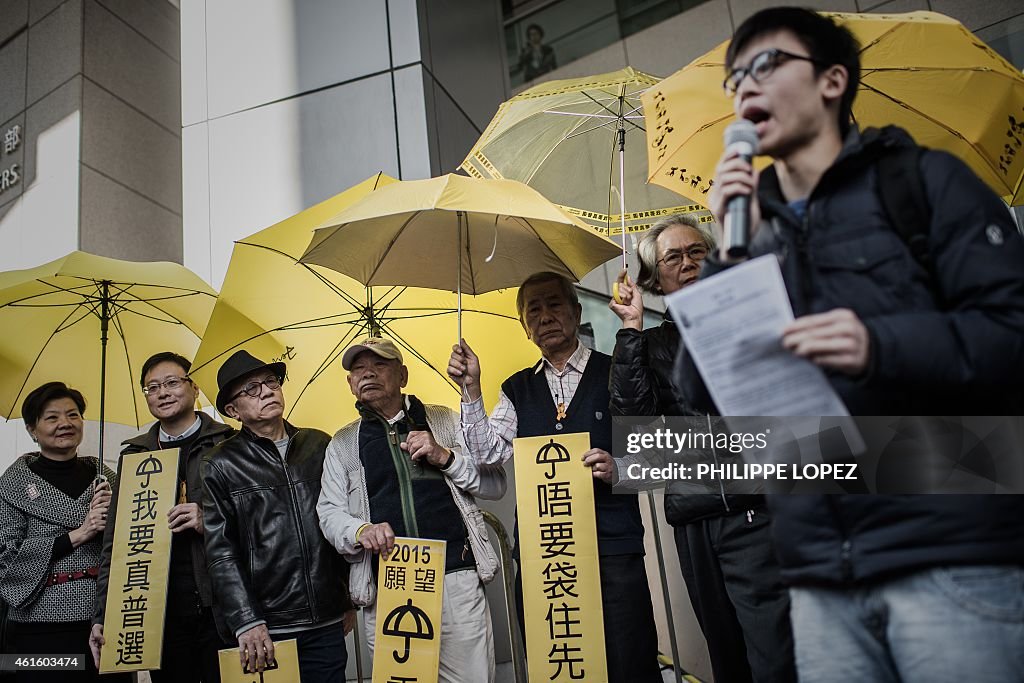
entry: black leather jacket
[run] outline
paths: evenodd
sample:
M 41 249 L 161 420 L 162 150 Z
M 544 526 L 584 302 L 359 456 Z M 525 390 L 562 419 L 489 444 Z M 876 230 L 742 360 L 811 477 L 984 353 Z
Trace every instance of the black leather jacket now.
M 660 326 L 639 331 L 624 328 L 617 333 L 610 380 L 611 411 L 613 415 L 634 416 L 646 415 L 689 416 L 703 415 L 687 403 L 685 395 L 676 389 L 672 377 L 673 366 L 681 339 L 676 326 L 667 313 Z M 764 496 L 727 494 L 723 490 L 718 494 L 689 491 L 685 483 L 671 482 L 666 490 L 665 507 L 667 521 L 675 526 L 680 526 L 703 519 L 764 508 Z M 729 458 L 729 453 L 723 453 L 718 457 Z
M 339 618 L 351 607 L 347 587 L 348 565 L 321 533 L 316 510 L 326 449 L 331 437 L 316 429 L 298 429 L 286 423 L 286 429 L 291 439 L 283 462 L 274 443 L 245 428 L 206 453 L 203 458 L 204 517 L 207 560 L 212 584 L 225 623 L 232 641 L 238 632 L 265 621 L 269 629 L 312 626 Z
M 202 488 L 200 466 L 203 453 L 235 433 L 232 427 L 216 421 L 204 413 L 199 413 L 201 423 L 197 440 L 190 449 L 188 459 L 184 464 L 187 502 L 202 504 Z M 103 623 L 110 569 L 119 488 L 115 483 L 109 513 L 109 518 L 104 533 L 97 584 L 97 593 L 93 623 Z M 191 546 L 193 577 L 199 593 L 201 607 L 210 607 L 215 603 L 209 576 L 206 570 L 207 565 L 203 538 L 197 535 Z M 159 435 L 160 423 L 156 422 L 148 431 L 122 443 L 121 456 L 137 453 L 160 450 Z M 168 596 L 168 600 L 173 598 L 182 596 Z M 119 459 L 118 468 L 119 473 L 121 465 Z

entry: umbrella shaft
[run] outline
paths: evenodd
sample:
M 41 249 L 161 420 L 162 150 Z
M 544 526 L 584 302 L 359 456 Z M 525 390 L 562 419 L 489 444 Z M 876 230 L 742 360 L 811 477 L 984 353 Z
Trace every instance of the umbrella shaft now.
M 103 472 L 105 425 L 105 386 L 109 317 L 109 289 L 110 281 L 103 281 L 101 285 L 101 301 L 100 330 L 101 334 L 100 399 L 99 434 L 99 440 L 97 464 L 97 477 L 101 477 Z

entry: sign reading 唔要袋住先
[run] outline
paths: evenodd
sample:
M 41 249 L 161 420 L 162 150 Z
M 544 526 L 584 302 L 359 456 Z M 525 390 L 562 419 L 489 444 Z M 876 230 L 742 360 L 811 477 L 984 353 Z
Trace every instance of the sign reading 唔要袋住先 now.
M 520 556 L 529 680 L 560 682 L 584 680 L 588 683 L 607 683 L 607 678 L 592 472 L 583 464 L 582 455 L 590 448 L 589 433 L 514 439 L 514 452 Z

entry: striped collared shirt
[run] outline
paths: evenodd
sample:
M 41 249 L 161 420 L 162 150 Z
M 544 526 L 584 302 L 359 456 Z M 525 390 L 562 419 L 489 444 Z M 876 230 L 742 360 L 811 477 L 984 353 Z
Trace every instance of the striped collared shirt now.
M 481 397 L 470 403 L 462 403 L 461 410 L 462 429 L 469 454 L 483 464 L 502 464 L 513 456 L 512 443 L 517 434 L 518 420 L 514 405 L 502 390 L 499 395 L 498 403 L 490 417 L 486 414 Z M 535 374 L 543 370 L 555 405 L 562 403 L 567 407 L 571 402 L 578 388 L 591 353 L 590 349 L 580 343 L 560 373 L 547 359 L 542 358 L 534 367 Z

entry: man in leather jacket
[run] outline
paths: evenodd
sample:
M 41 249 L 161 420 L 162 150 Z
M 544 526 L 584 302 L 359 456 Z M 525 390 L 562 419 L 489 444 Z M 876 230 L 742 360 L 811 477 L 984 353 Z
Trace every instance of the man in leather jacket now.
M 319 430 L 296 428 L 283 419 L 285 403 L 281 385 L 287 372 L 284 362 L 265 363 L 245 351 L 238 351 L 219 368 L 216 406 L 221 413 L 243 423 L 240 432 L 207 453 L 203 459 L 204 515 L 209 572 L 227 630 L 238 643 L 241 665 L 249 671 L 261 671 L 274 660 L 274 639 L 296 639 L 301 679 L 306 683 L 343 683 L 347 656 L 344 639 L 353 622 L 347 587 L 348 566 L 321 533 L 316 512 L 325 453 L 330 437 Z
M 219 683 L 220 675 L 217 650 L 231 645 L 218 636 L 214 599 L 205 557 L 200 466 L 203 453 L 235 433 L 234 429 L 195 409 L 199 390 L 188 376 L 192 363 L 180 355 L 165 351 L 153 355 L 142 365 L 141 384 L 150 411 L 157 421 L 148 431 L 122 443 L 122 455 L 172 448 L 179 449 L 179 489 L 177 503 L 167 512 L 167 522 L 173 534 L 167 595 L 167 607 L 160 669 L 150 672 L 153 683 Z M 93 623 L 90 643 L 96 660 L 104 643 L 104 616 L 110 570 L 118 491 L 115 485 L 111 507 L 111 517 L 104 533 Z

